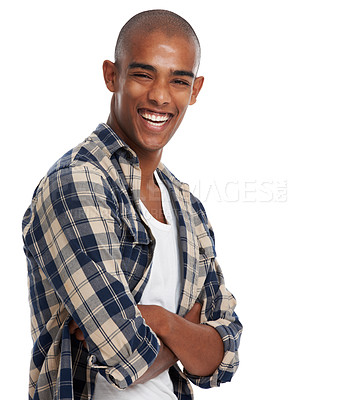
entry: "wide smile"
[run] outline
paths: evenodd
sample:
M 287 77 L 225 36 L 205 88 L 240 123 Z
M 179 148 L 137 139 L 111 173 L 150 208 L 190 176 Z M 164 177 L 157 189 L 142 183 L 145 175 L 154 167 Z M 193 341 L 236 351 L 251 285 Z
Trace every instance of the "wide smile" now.
M 156 112 L 149 109 L 141 108 L 142 109 L 138 109 L 138 112 L 144 122 L 151 128 L 162 128 L 169 123 L 173 116 L 174 115 L 170 113 L 166 113 Z

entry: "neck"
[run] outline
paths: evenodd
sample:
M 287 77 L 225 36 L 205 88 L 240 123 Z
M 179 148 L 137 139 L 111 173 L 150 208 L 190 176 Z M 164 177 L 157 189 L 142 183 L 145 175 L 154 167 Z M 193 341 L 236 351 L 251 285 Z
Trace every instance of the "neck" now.
M 153 191 L 156 187 L 154 180 L 154 172 L 158 166 L 160 162 L 161 158 L 162 150 L 158 151 L 145 154 L 142 152 L 137 153 L 140 165 L 141 173 L 141 192 L 147 196 L 146 193 Z
M 121 133 L 111 114 L 110 113 L 107 123 L 114 131 L 136 154 L 138 158 L 142 175 L 141 176 L 141 189 L 153 186 L 154 182 L 153 175 L 161 160 L 162 153 L 162 149 L 154 150 L 151 151 L 137 146 Z

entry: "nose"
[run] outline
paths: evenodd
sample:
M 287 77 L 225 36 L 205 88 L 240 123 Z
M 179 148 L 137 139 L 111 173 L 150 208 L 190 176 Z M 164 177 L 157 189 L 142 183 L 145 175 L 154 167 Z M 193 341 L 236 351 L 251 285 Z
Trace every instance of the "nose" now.
M 159 106 L 165 105 L 170 103 L 171 102 L 171 98 L 170 89 L 167 82 L 163 81 L 159 79 L 156 79 L 150 89 L 148 93 L 148 97 L 151 102 L 156 105 Z

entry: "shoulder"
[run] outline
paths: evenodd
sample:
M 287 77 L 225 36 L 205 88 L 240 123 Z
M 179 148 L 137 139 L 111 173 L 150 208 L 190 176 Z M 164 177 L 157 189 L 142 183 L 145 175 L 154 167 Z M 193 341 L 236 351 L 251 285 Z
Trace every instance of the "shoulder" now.
M 77 189 L 85 189 L 89 184 L 105 186 L 109 184 L 109 175 L 107 172 L 107 164 L 112 165 L 110 161 L 110 156 L 103 145 L 100 142 L 94 133 L 78 145 L 67 152 L 54 163 L 49 169 L 36 188 L 33 195 L 33 199 L 39 195 L 42 191 L 47 189 L 51 192 L 57 188 L 69 191 Z
M 47 176 L 51 176 L 56 172 L 65 169 L 77 166 L 82 167 L 86 166 L 89 168 L 93 169 L 93 167 L 99 169 L 105 158 L 109 157 L 109 155 L 105 149 L 103 143 L 100 147 L 100 142 L 94 132 L 89 137 L 72 149 L 67 152 L 55 162 L 47 172 Z

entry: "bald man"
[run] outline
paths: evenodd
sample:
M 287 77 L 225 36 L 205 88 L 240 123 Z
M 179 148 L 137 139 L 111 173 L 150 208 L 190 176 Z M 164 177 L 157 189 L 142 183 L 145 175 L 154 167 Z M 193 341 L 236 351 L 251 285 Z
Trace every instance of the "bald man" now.
M 179 182 L 161 162 L 162 150 L 177 130 L 189 105 L 194 104 L 203 84 L 203 77 L 197 76 L 200 59 L 200 43 L 192 27 L 179 15 L 163 10 L 153 10 L 138 14 L 128 21 L 120 32 L 115 49 L 115 62 L 105 61 L 102 67 L 106 86 L 113 93 L 109 118 L 106 124 L 100 124 L 88 139 L 67 153 L 52 166 L 37 188 L 23 221 L 24 248 L 28 264 L 33 346 L 30 377 L 29 398 L 34 400 L 65 399 L 191 399 L 193 395 L 189 381 L 204 388 L 214 387 L 231 379 L 238 366 L 238 348 L 242 327 L 234 310 L 236 303 L 231 293 L 225 288 L 223 276 L 215 257 L 214 236 L 202 204 L 190 193 L 187 185 Z M 183 371 L 179 368 L 178 359 L 184 367 Z

